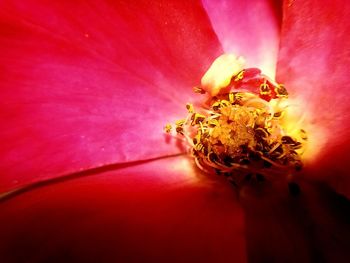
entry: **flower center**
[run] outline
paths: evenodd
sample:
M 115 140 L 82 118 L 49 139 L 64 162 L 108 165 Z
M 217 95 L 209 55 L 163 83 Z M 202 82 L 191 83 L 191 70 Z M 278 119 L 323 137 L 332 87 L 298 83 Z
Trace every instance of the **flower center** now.
M 194 88 L 196 93 L 208 94 L 206 102 L 197 109 L 191 104 L 186 105 L 188 113 L 187 117 L 175 123 L 176 136 L 185 138 L 195 162 L 200 169 L 208 173 L 224 174 L 234 184 L 238 184 L 247 177 L 255 176 L 257 179 L 268 178 L 272 179 L 280 174 L 288 174 L 302 169 L 301 156 L 305 149 L 307 140 L 306 132 L 302 129 L 297 127 L 289 134 L 285 128 L 288 104 L 286 104 L 288 93 L 284 86 L 276 83 L 261 73 L 259 69 L 253 68 L 237 70 L 235 66 L 235 71 L 228 82 L 225 78 L 225 85 L 219 84 L 213 87 L 203 85 L 203 78 L 201 87 Z M 172 125 L 167 124 L 165 129 L 169 134 L 172 130 Z M 215 74 L 210 73 L 211 67 L 205 75 Z M 219 82 L 210 80 L 212 84 Z

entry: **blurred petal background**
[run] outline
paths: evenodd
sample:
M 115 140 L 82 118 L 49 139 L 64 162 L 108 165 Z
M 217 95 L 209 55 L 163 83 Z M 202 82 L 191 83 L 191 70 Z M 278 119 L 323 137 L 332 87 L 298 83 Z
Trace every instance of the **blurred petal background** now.
M 349 66 L 349 4 L 343 1 L 239 1 L 145 1 L 0 1 L 0 125 L 0 190 L 2 194 L 0 206 L 0 262 L 307 262 L 346 262 L 350 256 L 347 247 L 350 242 L 349 182 L 347 169 L 349 144 L 348 70 Z M 166 122 L 176 120 L 185 113 L 184 104 L 196 98 L 192 90 L 213 60 L 224 52 L 232 52 L 245 57 L 249 66 L 256 66 L 286 85 L 291 95 L 306 113 L 305 126 L 310 132 L 312 148 L 317 149 L 298 180 L 302 192 L 292 196 L 285 181 L 247 186 L 236 192 L 223 178 L 201 174 L 175 141 L 164 136 L 162 128 Z

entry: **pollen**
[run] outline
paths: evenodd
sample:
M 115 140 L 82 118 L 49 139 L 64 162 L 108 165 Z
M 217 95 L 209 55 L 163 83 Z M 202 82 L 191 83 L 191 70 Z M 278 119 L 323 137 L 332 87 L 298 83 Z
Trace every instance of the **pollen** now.
M 292 131 L 286 128 L 285 112 L 288 107 L 288 93 L 284 85 L 274 82 L 255 68 L 240 68 L 241 66 L 234 67 L 224 59 L 224 61 L 216 60 L 210 70 L 214 67 L 230 73 L 225 76 L 230 78 L 221 85 L 224 76 L 220 75 L 211 83 L 216 83 L 212 88 L 214 92 L 203 86 L 196 87 L 195 92 L 199 96 L 205 96 L 205 103 L 197 105 L 190 103 L 186 103 L 187 116 L 175 123 L 176 136 L 183 138 L 196 165 L 206 173 L 224 175 L 235 185 L 238 185 L 249 177 L 272 179 L 282 175 L 289 175 L 301 170 L 303 166 L 302 155 L 305 150 L 308 138 L 307 133 L 303 128 L 297 127 Z M 202 80 L 208 77 L 215 79 L 218 71 L 206 72 Z M 172 125 L 166 124 L 165 130 L 170 133 Z M 288 126 L 294 125 L 288 122 Z
M 166 133 L 170 133 L 172 129 L 172 128 L 171 124 L 167 124 L 164 126 L 164 130 Z

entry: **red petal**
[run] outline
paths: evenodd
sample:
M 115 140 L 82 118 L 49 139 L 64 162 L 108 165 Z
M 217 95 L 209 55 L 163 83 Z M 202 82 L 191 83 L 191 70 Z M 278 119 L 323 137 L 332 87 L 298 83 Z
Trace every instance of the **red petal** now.
M 191 98 L 192 86 L 198 84 L 203 73 L 215 57 L 222 51 L 200 2 L 196 1 L 146 1 L 105 1 L 61 1 L 44 5 L 36 1 L 2 1 L 0 5 L 0 83 L 1 87 L 0 106 L 1 125 L 0 138 L 1 174 L 0 191 L 37 180 L 108 163 L 137 160 L 179 152 L 174 143 L 165 141 L 162 129 L 165 123 L 174 120 L 185 113 L 184 103 Z
M 0 262 L 140 262 L 244 262 L 248 260 L 252 262 L 347 262 L 349 255 L 348 245 L 350 237 L 349 214 L 350 202 L 323 186 L 301 182 L 301 193 L 296 196 L 291 196 L 284 181 L 271 185 L 267 183 L 243 188 L 239 195 L 239 204 L 234 190 L 224 182 L 194 174 L 190 160 L 183 158 L 174 158 L 135 166 L 117 165 L 109 169 L 102 169 L 92 177 L 86 172 L 69 181 L 56 181 L 56 184 L 36 189 L 8 199 L 0 203 Z
M 106 171 L 94 176 L 63 182 L 35 190 L 13 198 L 1 204 L 0 215 L 0 262 L 15 262 L 24 260 L 28 262 L 161 262 L 246 262 L 243 215 L 231 186 L 221 182 L 212 182 L 208 179 L 195 178 L 191 163 L 186 158 L 174 158 L 116 170 L 118 171 Z
M 319 178 L 326 178 L 341 192 L 350 197 L 350 179 L 348 175 L 350 158 L 349 152 L 350 148 L 350 105 L 347 98 L 350 94 L 349 83 L 350 79 L 348 70 L 350 66 L 350 55 L 349 51 L 350 41 L 350 24 L 349 20 L 350 6 L 342 1 L 326 1 L 321 3 L 316 1 L 286 1 L 281 44 L 278 66 L 278 80 L 283 82 L 294 98 L 301 100 L 301 107 L 308 117 L 306 127 L 310 129 L 310 145 L 320 153 L 314 156 L 314 165 L 309 166 L 309 173 Z
M 266 0 L 266 1 L 257 0 L 243 1 L 219 0 L 203 0 L 203 4 L 207 11 L 214 28 L 224 48 L 225 52 L 228 52 L 245 57 L 247 61 L 247 67 L 260 67 L 264 72 L 272 78 L 275 73 L 276 60 L 279 42 L 280 12 L 279 4 L 275 1 Z
M 246 237 L 248 258 L 249 262 L 284 262 L 288 263 L 297 262 L 348 262 L 350 254 L 348 247 L 350 240 L 350 228 L 348 223 L 350 218 L 350 202 L 343 197 L 335 193 L 329 188 L 314 183 L 300 182 L 301 192 L 297 195 L 290 195 L 287 186 L 284 181 L 282 184 L 278 183 L 272 187 L 267 184 L 258 188 L 261 190 L 253 195 L 245 194 L 241 194 L 240 198 L 240 202 L 244 208 L 245 214 Z

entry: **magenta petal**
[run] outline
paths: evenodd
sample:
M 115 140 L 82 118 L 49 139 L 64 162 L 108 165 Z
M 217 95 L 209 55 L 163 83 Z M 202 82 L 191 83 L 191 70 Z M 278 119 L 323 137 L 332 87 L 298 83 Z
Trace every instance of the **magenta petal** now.
M 38 1 L 1 1 L 0 6 L 0 106 L 0 133 L 1 155 L 0 170 L 2 174 L 0 181 L 0 191 L 37 180 L 115 162 L 133 161 L 176 153 L 180 150 L 171 142 L 165 140 L 162 129 L 166 122 L 173 121 L 185 112 L 184 104 L 192 97 L 192 86 L 198 84 L 203 73 L 212 61 L 222 50 L 199 1 L 62 1 L 43 4 Z
M 259 67 L 266 73 L 272 77 L 274 76 L 279 42 L 280 11 L 279 10 L 278 4 L 274 5 L 274 1 L 262 0 L 239 1 L 221 0 L 202 0 L 203 4 L 208 14 L 213 26 L 225 51 L 245 57 L 247 61 L 247 67 Z
M 310 135 L 311 145 L 318 153 L 314 158 L 314 165 L 310 166 L 308 172 L 319 178 L 326 178 L 340 192 L 350 197 L 350 183 L 349 170 L 350 156 L 349 152 L 350 148 L 350 107 L 349 100 L 350 92 L 349 85 L 350 77 L 349 73 L 350 61 L 349 47 L 350 43 L 350 22 L 349 18 L 350 6 L 342 1 L 326 1 L 321 4 L 317 1 L 286 1 L 278 68 L 278 80 L 285 83 L 293 98 L 298 98 L 307 117 L 306 124 L 311 126 Z
M 0 262 L 7 262 L 52 262 L 246 262 L 246 255 L 244 233 L 244 217 L 230 185 L 212 182 L 194 177 L 191 164 L 184 158 L 174 158 L 103 173 L 97 175 L 59 183 L 29 192 L 0 204 Z

